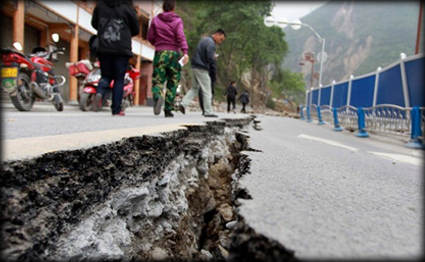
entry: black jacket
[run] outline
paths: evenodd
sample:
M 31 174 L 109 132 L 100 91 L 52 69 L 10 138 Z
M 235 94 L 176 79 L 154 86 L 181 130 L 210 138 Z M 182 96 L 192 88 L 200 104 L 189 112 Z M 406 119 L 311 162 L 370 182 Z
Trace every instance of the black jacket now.
M 228 98 L 235 98 L 238 92 L 237 91 L 236 87 L 232 85 L 229 85 L 226 89 L 224 95 L 227 95 Z
M 242 103 L 245 104 L 249 103 L 249 97 L 247 92 L 243 92 L 240 96 L 238 100 Z
M 139 23 L 136 12 L 133 6 L 130 6 L 129 1 L 102 0 L 98 2 L 93 12 L 91 23 L 92 26 L 98 31 L 97 34 L 100 40 L 100 47 L 99 54 L 105 53 L 129 56 L 133 56 L 131 48 L 131 38 L 139 33 Z
M 191 65 L 192 68 L 203 69 L 207 71 L 215 76 L 216 67 L 216 63 L 215 54 L 216 46 L 212 36 L 208 36 L 201 39 L 201 40 L 198 44 L 196 49 L 194 55 L 192 56 Z

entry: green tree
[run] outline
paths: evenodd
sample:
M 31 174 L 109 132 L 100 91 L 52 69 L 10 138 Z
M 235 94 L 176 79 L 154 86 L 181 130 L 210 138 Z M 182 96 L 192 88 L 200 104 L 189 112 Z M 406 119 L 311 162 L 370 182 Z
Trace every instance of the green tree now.
M 283 69 L 278 71 L 273 77 L 270 82 L 272 92 L 272 96 L 279 98 L 280 97 L 290 100 L 296 103 L 296 104 L 300 104 L 304 103 L 305 95 L 305 82 L 302 73 L 297 73 L 292 71 L 288 69 Z

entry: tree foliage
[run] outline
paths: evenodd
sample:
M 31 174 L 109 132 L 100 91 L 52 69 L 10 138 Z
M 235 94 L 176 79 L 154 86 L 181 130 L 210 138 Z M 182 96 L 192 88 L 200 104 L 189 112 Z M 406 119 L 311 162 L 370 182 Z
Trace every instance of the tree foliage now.
M 283 98 L 294 102 L 298 104 L 303 104 L 305 99 L 304 86 L 305 84 L 302 73 L 293 72 L 289 69 L 283 69 L 285 70 L 280 70 L 275 74 L 270 82 L 272 92 L 272 96 L 279 98 Z

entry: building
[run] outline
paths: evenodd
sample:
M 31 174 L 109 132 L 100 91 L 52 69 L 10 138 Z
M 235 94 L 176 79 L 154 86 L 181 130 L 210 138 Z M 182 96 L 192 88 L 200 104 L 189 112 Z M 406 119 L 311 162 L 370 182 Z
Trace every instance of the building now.
M 91 25 L 91 16 L 96 3 L 96 0 L 64 1 L 59 1 L 46 0 L 42 1 L 30 0 L 15 0 L 13 1 L 2 1 L 1 6 L 1 13 L 0 20 L 2 27 L 2 32 L 0 36 L 0 43 L 2 47 L 12 47 L 13 42 L 21 42 L 24 54 L 29 54 L 34 47 L 39 46 L 46 47 L 51 43 L 50 36 L 54 33 L 60 34 L 60 40 L 56 46 L 65 48 L 65 54 L 58 56 L 59 61 L 55 63 L 55 73 L 67 77 L 67 82 L 61 91 L 65 101 L 70 103 L 77 102 L 77 81 L 74 77 L 70 77 L 65 62 L 76 62 L 82 59 L 89 59 L 89 38 L 97 32 Z M 135 84 L 136 98 L 135 105 L 147 105 L 152 103 L 151 84 L 152 64 L 155 48 L 146 41 L 149 22 L 158 6 L 153 0 L 133 1 L 138 15 L 140 26 L 140 34 L 132 39 L 132 49 L 134 56 L 129 62 L 141 72 L 141 77 Z

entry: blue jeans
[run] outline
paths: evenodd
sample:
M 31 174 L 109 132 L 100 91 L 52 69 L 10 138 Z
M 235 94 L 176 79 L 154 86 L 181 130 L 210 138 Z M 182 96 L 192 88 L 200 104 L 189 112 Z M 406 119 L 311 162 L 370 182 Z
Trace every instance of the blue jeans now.
M 112 103 L 111 107 L 112 111 L 112 114 L 118 114 L 122 109 L 121 107 L 123 95 L 124 81 L 125 74 L 128 68 L 129 64 L 129 58 L 130 57 L 103 53 L 99 55 L 99 59 L 101 72 L 101 78 L 98 85 L 97 92 L 103 95 L 101 96 L 104 97 L 110 89 L 109 86 L 112 80 L 114 81 L 113 85 L 112 94 Z

